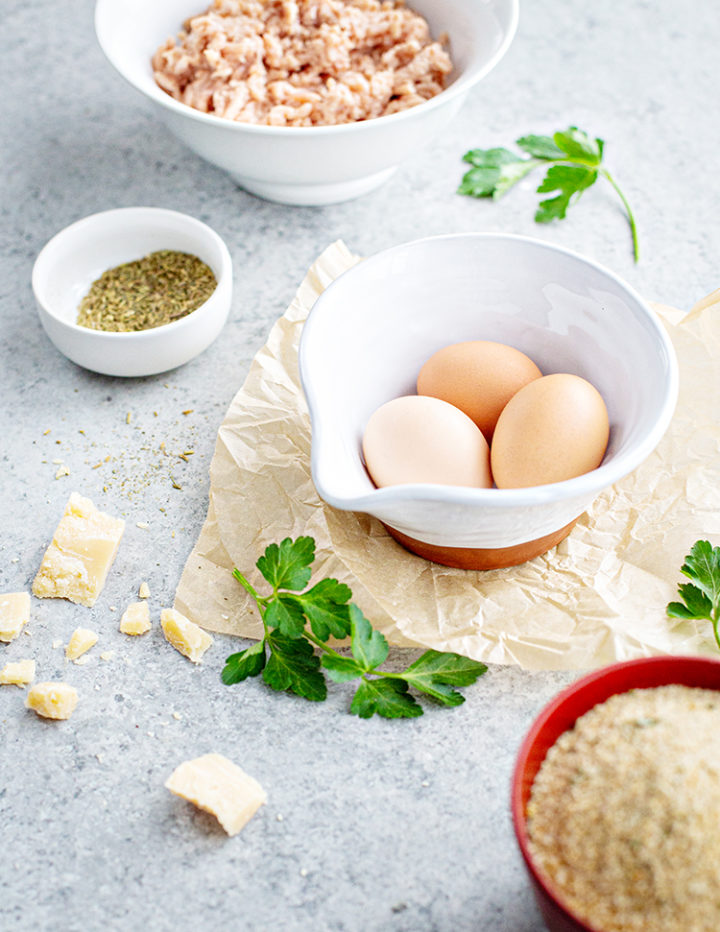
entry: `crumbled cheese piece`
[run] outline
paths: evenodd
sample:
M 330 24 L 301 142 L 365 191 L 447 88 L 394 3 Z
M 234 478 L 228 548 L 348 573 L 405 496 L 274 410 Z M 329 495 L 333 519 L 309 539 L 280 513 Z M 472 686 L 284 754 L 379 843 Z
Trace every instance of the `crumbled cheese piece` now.
M 144 521 L 139 521 L 141 522 L 136 522 L 136 526 L 140 529 L 148 529 L 149 527 L 149 523 Z
M 0 594 L 0 641 L 9 642 L 18 636 L 23 626 L 29 621 L 30 603 L 30 594 L 26 592 Z
M 108 661 L 111 660 L 114 655 L 115 651 L 105 651 L 100 654 L 100 658 L 104 661 Z
M 176 711 L 172 711 L 172 717 L 176 720 L 180 721 L 182 717 L 181 714 Z
M 150 589 L 147 582 L 143 581 L 140 585 L 138 593 L 138 597 L 142 599 L 146 599 L 150 597 Z
M 182 763 L 164 784 L 171 792 L 191 802 L 198 807 L 214 815 L 228 835 L 235 835 L 244 827 L 260 806 L 266 803 L 267 796 L 261 785 L 236 765 L 221 755 L 213 753 Z
M 100 593 L 122 537 L 125 522 L 103 513 L 96 509 L 92 502 L 76 493 L 72 493 L 32 586 L 33 593 L 39 598 L 66 598 L 73 602 L 92 607 Z
M 60 720 L 68 719 L 75 709 L 78 699 L 78 694 L 75 688 L 63 682 L 44 682 L 37 684 L 30 689 L 26 699 L 26 706 L 34 711 L 41 717 Z
M 70 475 L 70 471 L 66 465 L 60 465 L 55 475 L 56 480 L 66 476 Z
M 136 602 L 130 604 L 122 615 L 120 622 L 119 631 L 127 635 L 142 635 L 149 631 L 151 627 L 149 608 L 147 602 Z
M 52 643 L 52 647 L 53 649 L 57 649 L 61 647 L 62 645 L 62 640 L 60 639 L 54 639 Z
M 34 660 L 22 660 L 17 662 L 8 662 L 0 671 L 0 685 L 12 685 L 23 686 L 33 681 L 35 677 L 35 673 L 36 665 Z
M 74 660 L 73 663 L 77 665 L 85 665 L 90 662 L 91 657 L 90 659 L 89 655 L 85 654 Z
M 97 643 L 99 637 L 97 633 L 89 629 L 81 628 L 77 628 L 73 633 L 69 642 L 65 650 L 65 655 L 67 659 L 76 661 L 92 647 Z
M 206 650 L 213 644 L 213 639 L 207 632 L 174 609 L 164 609 L 161 613 L 161 625 L 166 639 L 181 653 L 193 662 L 198 664 Z

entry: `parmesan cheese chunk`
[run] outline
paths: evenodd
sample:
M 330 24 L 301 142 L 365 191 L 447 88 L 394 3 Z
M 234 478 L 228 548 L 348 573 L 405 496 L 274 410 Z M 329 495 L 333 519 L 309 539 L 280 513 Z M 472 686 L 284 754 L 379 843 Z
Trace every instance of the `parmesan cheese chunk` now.
M 78 702 L 78 694 L 75 688 L 63 682 L 43 682 L 37 684 L 30 689 L 26 699 L 26 706 L 34 711 L 41 717 L 59 720 L 69 719 Z
M 35 673 L 36 665 L 34 660 L 22 660 L 20 661 L 7 663 L 0 671 L 0 685 L 16 685 L 22 687 L 33 681 L 35 677 Z
M 76 493 L 72 493 L 33 583 L 32 591 L 39 598 L 63 598 L 89 607 L 93 606 L 103 587 L 123 533 L 125 522 L 98 511 L 91 501 Z
M 81 628 L 77 628 L 73 633 L 69 642 L 65 649 L 65 655 L 67 659 L 75 661 L 88 651 L 92 647 L 97 643 L 99 637 L 97 633 L 89 629 Z
M 136 602 L 130 604 L 121 617 L 119 628 L 120 632 L 128 635 L 135 636 L 144 634 L 151 629 L 150 614 L 147 602 Z
M 143 581 L 140 585 L 138 593 L 138 597 L 142 599 L 146 599 L 150 597 L 150 590 L 147 582 Z
M 233 836 L 243 828 L 261 805 L 266 804 L 267 796 L 261 785 L 236 765 L 222 755 L 211 753 L 183 763 L 175 770 L 165 784 L 170 791 L 215 816 L 228 835 Z
M 199 626 L 192 622 L 179 612 L 173 609 L 164 609 L 161 613 L 161 625 L 166 639 L 181 653 L 195 663 L 199 662 L 206 651 L 213 643 L 213 638 Z
M 22 628 L 29 620 L 30 604 L 30 594 L 26 592 L 0 594 L 0 641 L 9 642 L 18 636 Z

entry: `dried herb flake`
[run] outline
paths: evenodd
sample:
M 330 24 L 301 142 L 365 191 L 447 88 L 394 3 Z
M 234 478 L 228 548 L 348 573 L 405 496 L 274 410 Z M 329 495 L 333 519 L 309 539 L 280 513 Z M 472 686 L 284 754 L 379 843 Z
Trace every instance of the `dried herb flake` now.
M 77 324 L 91 329 L 119 332 L 137 331 L 154 328 L 182 318 L 202 305 L 215 290 L 217 283 L 210 267 L 194 255 L 174 250 L 159 250 L 141 259 L 122 264 L 106 271 L 92 284 L 88 293 L 80 304 Z

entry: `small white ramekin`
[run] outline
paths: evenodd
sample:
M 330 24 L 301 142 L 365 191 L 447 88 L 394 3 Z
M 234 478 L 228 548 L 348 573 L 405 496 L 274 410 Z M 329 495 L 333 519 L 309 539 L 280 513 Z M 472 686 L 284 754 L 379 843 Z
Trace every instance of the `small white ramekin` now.
M 92 371 L 111 376 L 148 376 L 176 368 L 203 352 L 216 338 L 226 322 L 232 299 L 232 263 L 226 244 L 209 226 L 190 216 L 163 208 L 132 207 L 106 211 L 86 217 L 63 229 L 50 240 L 37 257 L 32 274 L 32 285 L 42 326 L 57 349 L 74 362 Z M 183 318 L 156 328 L 133 332 L 111 332 L 87 328 L 76 324 L 79 304 L 95 280 L 106 270 L 164 248 L 194 254 L 211 268 L 217 280 L 215 291 L 203 305 Z

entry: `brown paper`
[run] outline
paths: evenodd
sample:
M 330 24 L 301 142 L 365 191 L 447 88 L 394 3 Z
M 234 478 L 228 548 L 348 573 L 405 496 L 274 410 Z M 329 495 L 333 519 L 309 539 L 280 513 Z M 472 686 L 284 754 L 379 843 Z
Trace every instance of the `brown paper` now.
M 696 539 L 720 536 L 720 292 L 716 292 L 687 313 L 655 305 L 675 345 L 680 365 L 680 394 L 675 416 L 663 441 L 638 469 L 598 497 L 565 541 L 548 553 L 518 567 L 484 572 L 459 570 L 432 564 L 403 550 L 373 517 L 335 510 L 319 499 L 310 474 L 310 422 L 298 375 L 297 352 L 302 325 L 317 296 L 337 276 L 358 261 L 340 241 L 328 247 L 311 268 L 287 312 L 276 323 L 220 427 L 210 475 L 211 485 L 207 520 L 180 580 L 174 606 L 206 629 L 246 637 L 259 637 L 262 629 L 253 602 L 230 573 L 235 565 L 264 591 L 255 563 L 267 544 L 303 534 L 315 537 L 317 552 L 313 577 L 332 576 L 350 585 L 354 600 L 392 644 L 455 651 L 487 662 L 519 665 L 528 669 L 585 669 L 624 659 L 657 654 L 714 653 L 710 622 L 686 623 L 667 618 L 665 608 L 675 597 L 683 559 Z

